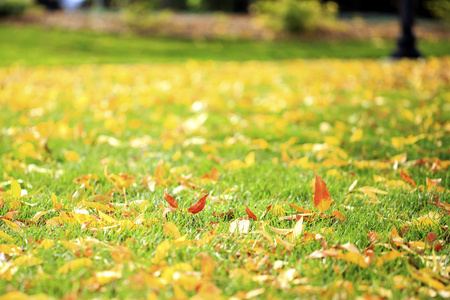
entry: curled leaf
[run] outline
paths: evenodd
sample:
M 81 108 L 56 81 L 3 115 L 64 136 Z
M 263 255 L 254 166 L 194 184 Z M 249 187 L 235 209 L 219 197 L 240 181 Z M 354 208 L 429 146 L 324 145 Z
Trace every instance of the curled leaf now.
M 168 202 L 170 206 L 174 208 L 179 209 L 178 204 L 175 198 L 170 195 L 167 191 L 167 187 L 164 192 L 164 199 Z
M 208 194 L 207 194 L 200 199 L 193 205 L 190 208 L 189 206 L 188 212 L 195 214 L 196 214 L 203 210 L 206 204 L 206 199 L 208 196 Z
M 249 209 L 247 205 L 246 206 L 246 212 L 250 219 L 258 220 L 257 219 L 257 218 L 255 214 Z
M 416 187 L 416 183 L 413 179 L 403 172 L 403 170 L 401 170 L 401 176 L 402 180 L 403 180 L 407 183 L 411 185 L 412 187 Z

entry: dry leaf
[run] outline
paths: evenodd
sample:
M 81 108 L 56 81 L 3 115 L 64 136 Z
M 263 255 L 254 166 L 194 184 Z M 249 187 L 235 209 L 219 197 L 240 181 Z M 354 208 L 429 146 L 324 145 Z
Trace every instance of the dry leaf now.
M 206 199 L 208 196 L 208 194 L 207 194 L 200 199 L 193 205 L 190 208 L 189 206 L 188 212 L 193 213 L 191 214 L 196 214 L 203 210 L 206 204 Z
M 315 188 L 314 203 L 316 208 L 320 211 L 324 211 L 328 209 L 331 205 L 333 201 L 327 188 L 326 189 L 326 184 L 315 172 Z

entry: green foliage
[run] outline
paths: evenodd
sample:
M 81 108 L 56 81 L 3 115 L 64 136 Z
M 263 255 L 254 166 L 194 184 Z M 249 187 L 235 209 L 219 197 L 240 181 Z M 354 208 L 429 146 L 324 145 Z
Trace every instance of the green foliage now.
M 294 33 L 297 32 L 309 31 L 328 26 L 334 21 L 338 12 L 338 5 L 334 2 L 321 3 L 319 0 L 281 0 L 271 1 L 263 0 L 255 3 L 251 8 L 252 13 L 259 17 L 266 25 L 276 30 L 280 30 Z
M 16 16 L 20 15 L 25 12 L 25 10 L 29 8 L 31 5 L 31 1 L 29 0 L 0 0 L 0 17 L 11 16 Z
M 162 10 L 161 0 L 148 0 L 146 1 L 136 1 L 126 6 L 123 10 L 123 20 L 133 29 L 138 32 L 150 30 L 163 22 L 169 18 L 171 14 L 171 12 L 167 10 Z
M 433 16 L 439 19 L 441 19 L 445 21 L 450 22 L 450 1 L 446 0 L 431 0 L 426 2 L 426 6 Z

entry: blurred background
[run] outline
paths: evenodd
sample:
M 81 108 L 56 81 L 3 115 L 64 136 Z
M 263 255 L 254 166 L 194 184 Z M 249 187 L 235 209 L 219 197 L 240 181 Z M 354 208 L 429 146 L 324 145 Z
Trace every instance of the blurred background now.
M 401 1 L 395 0 L 368 1 L 364 0 L 340 0 L 330 1 L 308 0 L 0 0 L 0 38 L 8 43 L 0 44 L 0 65 L 21 64 L 126 63 L 190 60 L 252 60 L 310 58 L 367 58 L 386 57 L 391 54 L 400 35 L 399 13 Z M 418 38 L 418 47 L 425 56 L 441 56 L 450 54 L 450 0 L 411 0 L 415 18 L 415 33 Z

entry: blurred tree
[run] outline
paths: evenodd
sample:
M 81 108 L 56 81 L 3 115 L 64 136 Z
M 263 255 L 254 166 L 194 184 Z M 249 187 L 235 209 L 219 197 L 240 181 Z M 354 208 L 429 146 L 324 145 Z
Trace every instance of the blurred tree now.
M 162 8 L 166 8 L 176 10 L 186 10 L 188 6 L 187 5 L 187 1 L 185 0 L 161 0 L 161 4 Z

